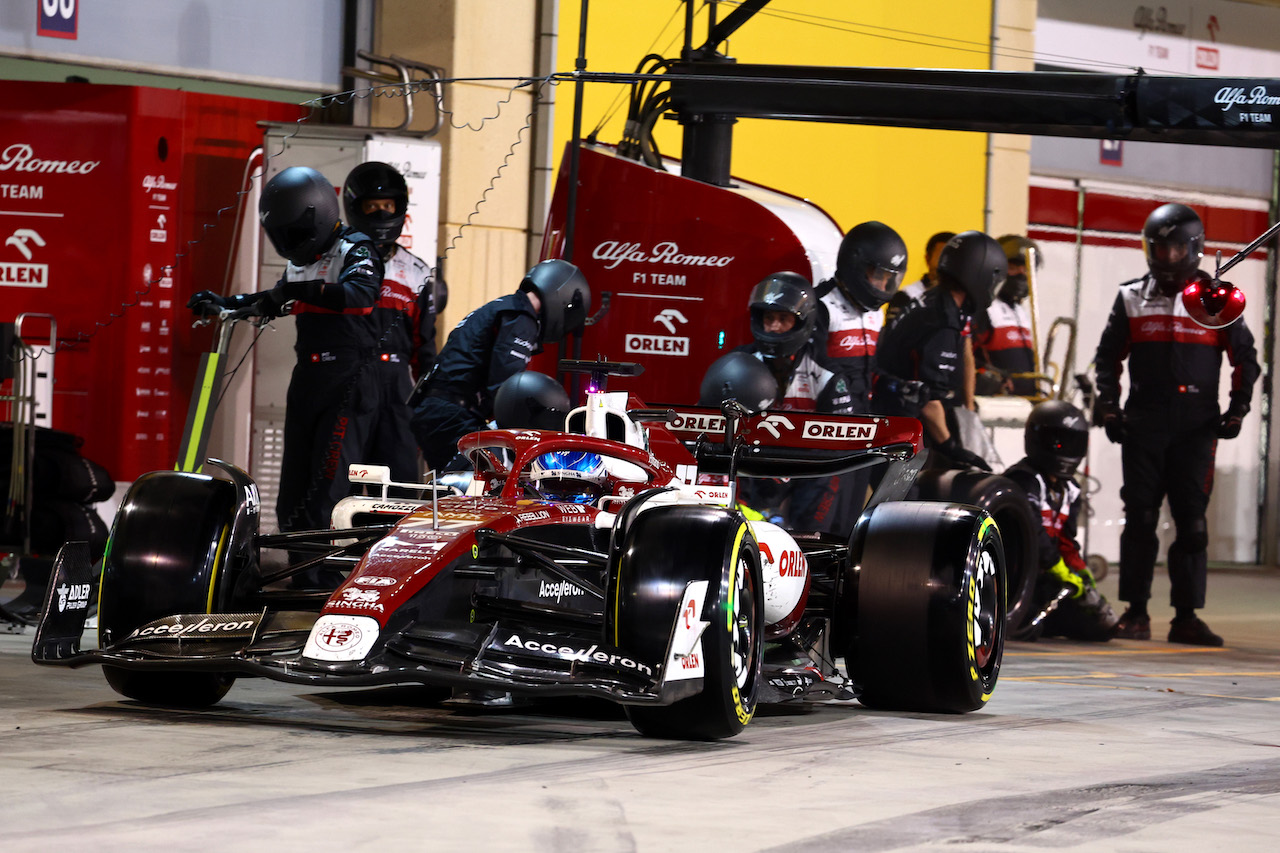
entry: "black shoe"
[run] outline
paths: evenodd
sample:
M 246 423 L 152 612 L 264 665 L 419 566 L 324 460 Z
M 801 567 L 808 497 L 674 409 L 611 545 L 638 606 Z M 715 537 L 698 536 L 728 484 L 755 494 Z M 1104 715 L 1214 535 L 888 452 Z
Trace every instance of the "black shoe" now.
M 1185 619 L 1176 619 L 1171 622 L 1171 628 L 1168 635 L 1168 641 L 1172 643 L 1216 647 L 1224 646 L 1224 639 L 1212 631 L 1202 619 L 1193 616 Z
M 1135 615 L 1130 607 L 1123 614 L 1115 626 L 1114 637 L 1121 639 L 1146 640 L 1151 639 L 1150 618 L 1148 614 Z

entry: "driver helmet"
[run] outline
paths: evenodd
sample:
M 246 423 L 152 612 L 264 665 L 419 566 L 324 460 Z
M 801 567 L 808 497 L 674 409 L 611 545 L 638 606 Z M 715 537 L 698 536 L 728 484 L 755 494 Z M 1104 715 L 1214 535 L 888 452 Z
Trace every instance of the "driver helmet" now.
M 591 307 L 591 291 L 584 275 L 578 267 L 561 259 L 544 260 L 530 269 L 519 286 L 519 290 L 536 292 L 541 302 L 540 314 L 541 332 L 540 340 L 544 343 L 558 341 L 571 333 L 577 333 L 583 329 Z
M 598 454 L 585 451 L 553 451 L 537 457 L 532 464 L 530 476 L 534 490 L 544 499 L 551 501 L 593 505 L 605 494 L 609 474 L 603 460 Z
M 1151 275 L 1166 293 L 1178 292 L 1198 269 L 1204 251 L 1204 229 L 1200 217 L 1188 206 L 1171 202 L 1158 208 L 1148 216 L 1143 229 L 1143 248 Z
M 995 290 L 1007 277 L 1008 262 L 1004 251 L 996 241 L 986 234 L 975 230 L 958 233 L 948 241 L 939 258 L 938 269 L 940 281 L 963 290 L 970 313 L 978 314 L 986 310 L 991 304 Z
M 343 210 L 347 224 L 371 238 L 381 252 L 386 253 L 400 236 L 405 220 L 408 201 L 408 190 L 405 178 L 393 167 L 383 162 L 371 161 L 358 165 L 348 174 L 343 191 Z M 365 213 L 365 202 L 390 201 L 390 210 L 384 206 Z
M 879 308 L 889 301 L 901 283 L 907 264 L 907 249 L 905 243 L 894 229 L 878 221 L 868 221 L 855 226 L 843 238 L 837 254 L 836 279 L 839 287 L 849 298 L 869 310 Z
M 1089 432 L 1088 423 L 1080 410 L 1068 402 L 1060 400 L 1052 400 L 1039 403 L 1034 407 L 1026 422 L 1024 437 L 1025 454 L 1032 465 L 1040 473 L 1066 479 L 1074 476 L 1079 465 L 1087 453 Z
M 305 266 L 317 260 L 332 244 L 339 221 L 338 201 L 334 188 L 324 176 L 310 167 L 295 166 L 284 169 L 266 184 L 259 203 L 259 218 L 269 240 L 278 254 L 299 266 Z
M 795 272 L 784 271 L 772 274 L 757 284 L 750 293 L 749 304 L 751 330 L 759 351 L 766 359 L 793 356 L 810 340 L 816 324 L 818 299 L 809 281 Z M 785 312 L 794 316 L 795 321 L 788 330 L 771 332 L 766 326 L 765 316 L 767 312 Z

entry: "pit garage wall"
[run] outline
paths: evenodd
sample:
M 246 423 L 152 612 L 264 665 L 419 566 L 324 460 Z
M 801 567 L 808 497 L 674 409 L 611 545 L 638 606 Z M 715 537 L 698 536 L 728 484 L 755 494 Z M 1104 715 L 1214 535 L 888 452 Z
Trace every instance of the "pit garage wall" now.
M 1213 251 L 1221 247 L 1226 258 L 1263 231 L 1275 209 L 1275 152 L 1267 150 L 1036 137 L 1031 145 L 1031 228 L 1066 229 L 1067 210 L 1048 211 L 1078 191 L 1097 202 L 1085 206 L 1085 231 L 1078 251 L 1061 230 L 1043 244 L 1046 256 L 1042 302 L 1060 307 L 1041 312 L 1045 326 L 1057 312 L 1080 318 L 1079 369 L 1091 361 L 1117 283 L 1140 274 L 1145 266 L 1136 238 L 1142 224 L 1131 215 L 1107 218 L 1105 211 L 1123 206 L 1105 199 L 1140 198 L 1205 204 L 1208 245 L 1203 269 L 1211 269 Z M 1103 0 L 1039 0 L 1034 42 L 1041 67 L 1100 71 L 1140 67 L 1153 74 L 1280 77 L 1280 56 L 1273 37 L 1280 25 L 1280 7 L 1223 0 L 1125 5 Z M 1265 374 L 1255 389 L 1253 409 L 1240 438 L 1219 444 L 1216 489 L 1210 509 L 1211 559 L 1275 565 L 1280 558 L 1276 492 L 1279 478 L 1265 468 L 1276 449 L 1277 431 L 1268 398 L 1268 374 L 1278 355 L 1264 343 L 1265 321 L 1274 321 L 1275 261 L 1259 252 L 1232 270 L 1228 278 L 1247 291 L 1249 302 L 1246 318 L 1256 339 Z M 1112 559 L 1117 553 L 1122 514 L 1119 502 L 1119 452 L 1095 429 L 1093 471 L 1112 472 L 1096 497 L 1089 547 Z M 1047 190 L 1065 191 L 1054 203 Z M 1160 528 L 1166 543 L 1172 528 Z
M 1146 189 L 1136 186 L 1036 177 L 1030 189 L 1030 236 L 1041 245 L 1045 261 L 1037 279 L 1036 303 L 1042 330 L 1056 317 L 1073 317 L 1077 325 L 1077 354 L 1073 373 L 1093 373 L 1093 357 L 1119 284 L 1144 274 L 1146 268 L 1140 231 L 1148 213 L 1160 204 L 1174 200 L 1193 206 L 1205 221 L 1207 238 L 1205 269 L 1212 269 L 1212 258 L 1219 250 L 1227 259 L 1267 228 L 1267 202 L 1210 194 Z M 1208 514 L 1211 560 L 1253 564 L 1258 543 L 1259 501 L 1265 461 L 1262 445 L 1261 383 L 1255 388 L 1254 407 L 1237 440 L 1219 442 L 1214 490 Z M 1102 429 L 1092 429 L 1087 467 L 1092 514 L 1081 533 L 1087 551 L 1117 561 L 1124 516 L 1119 491 L 1122 483 L 1120 449 L 1106 440 Z M 1244 317 L 1258 342 L 1260 362 L 1269 282 L 1267 252 L 1257 252 L 1231 270 L 1228 278 L 1250 296 Z M 1173 526 L 1166 506 L 1159 527 L 1163 554 L 1172 540 Z M 1221 381 L 1223 400 L 1230 386 L 1231 366 L 1224 357 Z M 1127 375 L 1122 378 L 1123 395 L 1127 396 Z M 1079 404 L 1078 393 L 1068 398 Z

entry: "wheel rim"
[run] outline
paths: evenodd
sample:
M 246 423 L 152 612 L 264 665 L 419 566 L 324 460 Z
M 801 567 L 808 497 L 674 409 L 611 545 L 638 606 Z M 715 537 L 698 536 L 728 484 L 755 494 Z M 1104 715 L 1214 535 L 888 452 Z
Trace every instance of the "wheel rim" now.
M 731 623 L 731 654 L 736 684 L 740 691 L 748 685 L 751 675 L 751 664 L 754 654 L 756 627 L 755 597 L 750 563 L 744 558 L 740 558 L 735 573 L 735 585 Z
M 973 637 L 975 662 L 979 670 L 987 670 L 996 651 L 997 643 L 997 623 L 1000 616 L 998 603 L 1001 592 L 996 560 L 990 544 L 984 544 L 979 554 L 975 574 L 975 593 L 970 617 Z

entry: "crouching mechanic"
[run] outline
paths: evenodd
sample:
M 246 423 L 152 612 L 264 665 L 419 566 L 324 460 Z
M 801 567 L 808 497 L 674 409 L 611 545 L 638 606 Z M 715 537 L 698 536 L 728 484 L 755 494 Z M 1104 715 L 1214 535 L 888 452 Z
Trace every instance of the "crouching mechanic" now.
M 813 339 L 818 313 L 818 296 L 808 280 L 794 272 L 777 272 L 755 285 L 749 297 L 750 322 L 754 342 L 733 351 L 747 353 L 764 364 L 775 381 L 778 398 L 775 410 L 843 414 L 854 414 L 855 405 L 848 378 L 823 366 L 819 361 L 820 347 Z M 840 514 L 827 489 L 827 481 L 818 477 L 785 481 L 744 479 L 740 495 L 743 502 L 770 517 L 781 516 L 791 530 L 849 533 L 856 518 Z M 718 383 L 704 379 L 703 388 L 714 389 Z M 703 405 L 719 405 L 715 398 L 704 398 Z M 716 370 L 722 358 L 708 370 Z
M 876 353 L 878 375 L 872 401 L 877 414 L 914 417 L 922 422 L 927 445 L 958 464 L 991 470 L 984 459 L 961 444 L 953 408 L 965 398 L 965 333 L 972 317 L 990 306 L 994 290 L 1007 277 L 1007 257 L 994 239 L 979 231 L 968 231 L 955 235 L 941 252 L 938 265 L 939 284 L 924 293 L 922 304 L 908 311 L 881 334 Z
M 1116 629 L 1118 638 L 1145 640 L 1151 637 L 1148 603 L 1159 545 L 1156 532 L 1161 504 L 1167 495 L 1176 533 L 1168 552 L 1167 566 L 1175 615 L 1168 636 L 1168 642 L 1220 647 L 1224 641 L 1195 614 L 1206 602 L 1208 534 L 1206 516 L 1213 480 L 1217 440 L 1235 438 L 1249 409 L 1253 385 L 1260 375 L 1253 337 L 1242 319 L 1220 330 L 1206 328 L 1193 321 L 1182 301 L 1181 293 L 1189 283 L 1211 281 L 1199 268 L 1204 246 L 1204 225 L 1191 207 L 1168 203 L 1151 212 L 1144 226 L 1143 241 L 1149 272 L 1143 277 L 1121 285 L 1095 355 L 1098 395 L 1093 414 L 1112 442 L 1121 443 L 1125 524 L 1120 539 L 1119 598 L 1129 604 Z M 1223 414 L 1219 408 L 1219 379 L 1224 351 L 1233 365 L 1229 406 Z M 1122 364 L 1127 357 L 1130 374 L 1129 394 L 1123 411 L 1119 405 Z
M 1045 401 L 1034 407 L 1026 422 L 1024 437 L 1025 457 L 1003 474 L 1024 490 L 1034 514 L 1041 519 L 1037 550 L 1039 571 L 1034 596 L 1036 615 L 1020 639 L 1035 639 L 1040 636 L 1059 636 L 1088 641 L 1109 641 L 1118 618 L 1099 590 L 1085 562 L 1076 535 L 1082 500 L 1081 488 L 1073 478 L 1088 449 L 1088 422 L 1081 411 L 1066 401 Z
M 505 380 L 525 369 L 533 354 L 541 351 L 541 345 L 581 330 L 590 311 L 591 295 L 587 280 L 576 266 L 562 260 L 546 260 L 531 268 L 515 292 L 492 301 L 468 314 L 450 334 L 430 373 L 421 380 L 413 396 L 412 430 L 431 470 L 444 471 L 456 455 L 459 438 L 484 427 L 493 416 L 494 395 Z
M 187 305 L 202 314 L 207 306 L 238 308 L 256 303 L 260 312 L 273 317 L 292 313 L 297 317 L 296 362 L 288 387 L 284 431 L 284 443 L 277 511 L 281 531 L 328 528 L 333 505 L 348 494 L 347 464 L 366 460 L 369 443 L 386 409 L 403 406 L 403 398 L 384 398 L 381 386 L 371 378 L 385 328 L 373 314 L 383 276 L 383 265 L 373 242 L 366 235 L 341 224 L 335 188 L 316 170 L 306 167 L 289 167 L 272 178 L 265 187 L 259 205 L 261 223 L 276 252 L 289 261 L 281 281 L 268 291 L 224 297 L 205 290 L 194 295 Z

